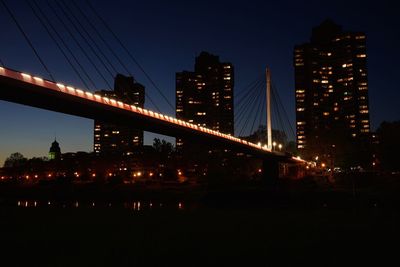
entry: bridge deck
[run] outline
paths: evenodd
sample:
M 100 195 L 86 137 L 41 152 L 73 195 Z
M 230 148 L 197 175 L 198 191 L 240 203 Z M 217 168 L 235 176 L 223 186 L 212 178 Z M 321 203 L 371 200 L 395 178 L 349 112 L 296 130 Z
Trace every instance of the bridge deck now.
M 94 94 L 90 92 L 50 81 L 45 79 L 16 71 L 6 68 L 0 66 L 0 99 L 3 100 L 36 107 L 92 119 L 98 119 L 115 123 L 126 124 L 132 125 L 137 128 L 166 135 L 184 137 L 196 141 L 202 140 L 208 143 L 214 143 L 234 149 L 264 157 L 268 157 L 298 161 L 302 160 L 293 157 L 289 157 L 281 153 L 272 151 L 263 146 L 246 141 L 239 138 L 203 127 L 146 109 L 131 105 L 112 99 Z

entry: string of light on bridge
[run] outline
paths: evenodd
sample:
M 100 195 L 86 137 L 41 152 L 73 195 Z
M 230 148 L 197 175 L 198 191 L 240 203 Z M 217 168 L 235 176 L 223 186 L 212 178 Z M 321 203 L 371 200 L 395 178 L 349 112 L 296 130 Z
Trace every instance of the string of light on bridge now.
M 200 126 L 175 118 L 143 108 L 138 107 L 134 105 L 130 105 L 117 100 L 102 96 L 70 86 L 58 83 L 25 73 L 12 70 L 4 67 L 0 67 L 0 75 L 25 82 L 45 88 L 82 98 L 104 104 L 136 113 L 156 119 L 161 120 L 208 134 L 233 141 L 262 151 L 273 152 L 265 145 L 252 143 L 245 140 L 204 127 Z M 291 157 L 294 161 L 306 162 L 299 157 Z

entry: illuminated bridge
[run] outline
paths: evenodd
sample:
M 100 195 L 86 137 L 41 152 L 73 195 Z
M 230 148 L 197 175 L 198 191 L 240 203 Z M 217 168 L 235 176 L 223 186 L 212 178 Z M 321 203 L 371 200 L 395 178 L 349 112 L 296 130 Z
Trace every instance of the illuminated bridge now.
M 239 138 L 203 127 L 181 120 L 146 109 L 127 104 L 116 100 L 101 96 L 70 86 L 58 83 L 28 74 L 2 67 L 0 67 L 0 99 L 7 101 L 44 109 L 92 119 L 96 119 L 133 126 L 147 131 L 175 137 L 176 136 L 185 137 L 186 139 L 202 143 L 215 144 L 237 151 L 250 154 L 263 159 L 268 170 L 277 169 L 273 165 L 279 162 L 293 162 L 304 163 L 304 161 L 287 154 L 271 150 L 264 146 L 246 141 Z M 272 174 L 265 169 L 266 173 Z

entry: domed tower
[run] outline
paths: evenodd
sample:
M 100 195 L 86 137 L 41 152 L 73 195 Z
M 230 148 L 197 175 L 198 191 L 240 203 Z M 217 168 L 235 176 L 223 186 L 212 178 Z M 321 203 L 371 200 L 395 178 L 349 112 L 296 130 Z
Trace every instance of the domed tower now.
M 55 139 L 51 146 L 49 152 L 49 159 L 52 160 L 57 160 L 61 158 L 61 150 L 59 144 Z

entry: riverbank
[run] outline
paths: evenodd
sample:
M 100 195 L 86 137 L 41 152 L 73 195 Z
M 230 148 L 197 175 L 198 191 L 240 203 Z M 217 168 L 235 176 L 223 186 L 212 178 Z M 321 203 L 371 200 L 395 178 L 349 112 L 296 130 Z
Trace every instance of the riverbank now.
M 331 183 L 323 177 L 310 177 L 300 180 L 288 180 L 282 179 L 273 183 L 252 182 L 220 184 L 181 184 L 177 183 L 173 184 L 111 184 L 91 182 L 85 183 L 76 183 L 61 181 L 54 181 L 43 183 L 16 183 L 6 182 L 0 183 L 0 205 L 7 205 L 16 206 L 18 202 L 27 202 L 31 207 L 36 203 L 42 206 L 49 202 L 72 206 L 79 202 L 84 203 L 88 206 L 95 204 L 106 206 L 110 204 L 132 203 L 141 201 L 143 203 L 186 203 L 186 207 L 193 206 L 197 207 L 254 208 L 283 208 L 287 207 L 294 208 L 341 208 L 384 207 L 393 208 L 400 207 L 400 175 L 381 175 L 365 173 L 357 174 L 338 174 Z
M 297 181 L 281 181 L 277 184 L 262 187 L 258 184 L 221 186 L 215 185 L 204 187 L 180 187 L 170 186 L 168 190 L 128 185 L 115 186 L 88 184 L 31 185 L 24 187 L 0 187 L 3 202 L 0 206 L 0 228 L 1 262 L 5 266 L 167 266 L 179 264 L 190 266 L 220 266 L 241 265 L 245 266 L 301 264 L 337 265 L 366 263 L 384 265 L 398 261 L 396 244 L 400 236 L 400 215 L 397 177 L 389 177 L 362 184 L 355 179 L 356 185 L 349 187 L 338 178 L 335 184 L 325 184 L 321 180 L 309 179 Z

